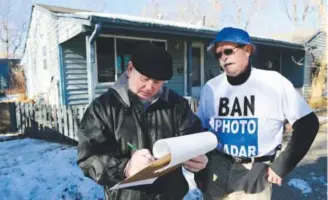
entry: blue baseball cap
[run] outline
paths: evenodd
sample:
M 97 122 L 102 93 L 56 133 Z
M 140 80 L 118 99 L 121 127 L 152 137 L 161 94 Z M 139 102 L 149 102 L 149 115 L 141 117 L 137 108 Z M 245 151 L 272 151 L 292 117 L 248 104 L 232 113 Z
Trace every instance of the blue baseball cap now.
M 251 45 L 253 48 L 252 52 L 253 51 L 254 53 L 255 47 L 251 42 L 251 39 L 248 33 L 242 29 L 230 27 L 226 27 L 219 31 L 215 38 L 210 44 L 207 49 L 208 51 L 213 49 L 214 45 L 220 42 L 229 42 L 234 43 L 240 45 Z

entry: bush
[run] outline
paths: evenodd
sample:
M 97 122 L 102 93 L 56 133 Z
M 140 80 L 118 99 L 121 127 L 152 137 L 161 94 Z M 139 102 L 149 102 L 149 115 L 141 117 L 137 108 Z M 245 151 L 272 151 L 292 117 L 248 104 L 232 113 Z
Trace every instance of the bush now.
M 10 74 L 10 78 L 9 87 L 6 91 L 5 93 L 8 94 L 21 94 L 26 92 L 26 81 L 23 68 L 22 67 L 22 66 L 17 63 L 13 62 L 9 63 Z

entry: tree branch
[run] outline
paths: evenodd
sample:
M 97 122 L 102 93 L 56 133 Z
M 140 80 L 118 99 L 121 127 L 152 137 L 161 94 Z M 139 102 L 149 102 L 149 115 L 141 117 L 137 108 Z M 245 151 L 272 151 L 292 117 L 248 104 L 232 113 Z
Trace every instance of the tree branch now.
M 310 9 L 310 6 L 308 5 L 307 4 L 303 12 L 302 18 L 302 22 L 304 22 Z
M 251 8 L 249 13 L 246 20 L 244 29 L 247 30 L 248 26 L 249 26 L 250 20 L 251 19 L 253 15 L 258 9 L 255 9 L 258 4 L 259 6 L 260 1 L 258 0 L 253 0 Z
M 293 18 L 291 16 L 289 12 L 287 0 L 283 0 L 284 8 L 285 9 L 285 13 L 290 21 L 293 22 Z

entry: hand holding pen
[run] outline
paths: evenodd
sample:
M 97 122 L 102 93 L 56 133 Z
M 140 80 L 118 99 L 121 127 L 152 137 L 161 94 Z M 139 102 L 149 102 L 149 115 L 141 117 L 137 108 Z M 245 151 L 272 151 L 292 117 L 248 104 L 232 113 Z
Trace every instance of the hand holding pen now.
M 130 143 L 128 143 L 128 145 L 131 149 L 133 152 L 132 156 L 128 163 L 127 164 L 124 171 L 125 175 L 127 178 L 134 175 L 135 174 L 141 170 L 155 160 L 154 157 L 148 149 L 143 149 L 137 150 L 137 148 L 133 145 Z

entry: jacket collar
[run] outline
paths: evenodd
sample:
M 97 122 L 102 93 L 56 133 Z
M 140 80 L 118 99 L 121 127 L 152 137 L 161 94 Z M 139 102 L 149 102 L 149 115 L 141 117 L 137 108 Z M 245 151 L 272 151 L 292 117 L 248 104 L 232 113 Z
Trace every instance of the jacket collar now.
M 128 93 L 129 92 L 128 85 L 128 78 L 126 72 L 124 72 L 118 79 L 113 86 L 110 87 L 115 90 L 119 95 L 122 99 L 126 105 L 131 106 Z M 160 94 L 156 95 L 149 103 L 149 104 L 153 104 L 154 103 L 159 99 L 163 100 L 167 102 L 168 102 L 169 90 L 170 89 L 164 86 L 163 87 L 160 92 Z

